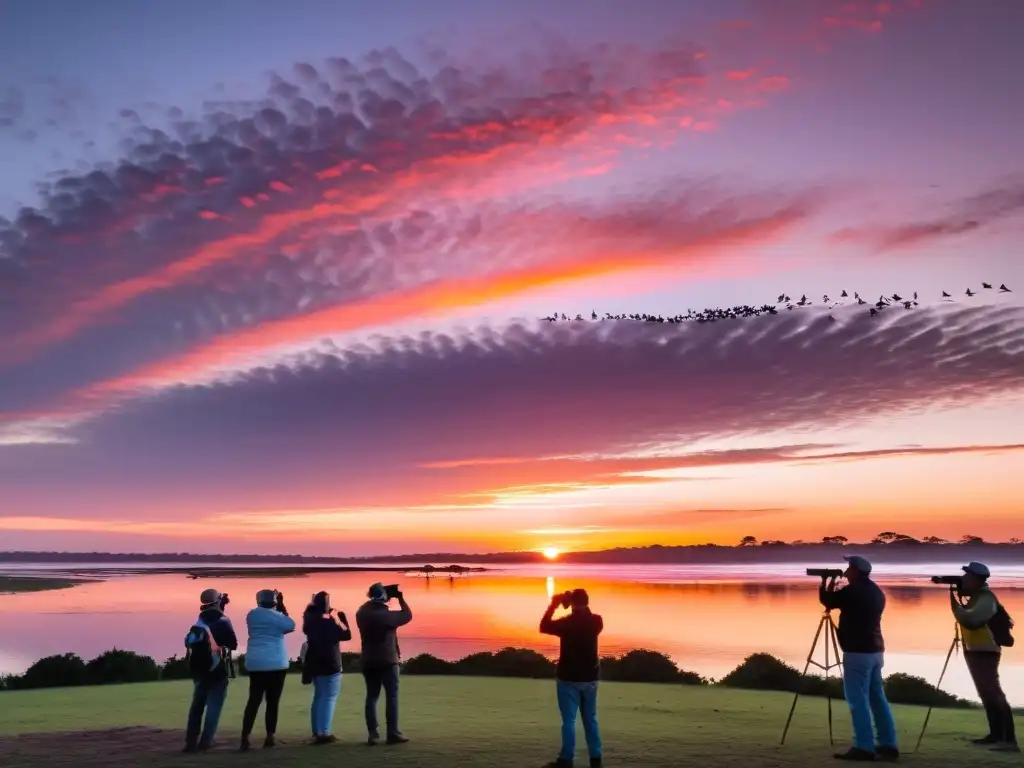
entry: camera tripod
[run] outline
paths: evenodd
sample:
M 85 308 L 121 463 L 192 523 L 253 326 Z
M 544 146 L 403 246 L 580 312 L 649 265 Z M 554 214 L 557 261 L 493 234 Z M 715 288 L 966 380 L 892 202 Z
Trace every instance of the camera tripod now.
M 954 622 L 954 635 L 937 683 L 935 688 L 941 688 L 942 682 L 946 673 L 951 658 L 955 652 L 959 653 L 959 650 L 962 645 L 962 637 L 959 623 Z M 917 743 L 914 750 L 915 753 L 919 750 L 925 734 L 933 709 L 933 705 L 929 705 Z
M 836 625 L 832 618 L 830 610 L 826 609 L 819 621 L 810 650 L 808 654 L 802 676 L 806 676 L 812 664 L 824 672 L 826 684 L 825 690 L 828 702 L 828 719 L 830 744 L 834 745 L 833 729 L 832 700 L 828 687 L 829 674 L 832 669 L 841 668 L 842 664 L 838 644 Z M 789 728 L 795 712 L 800 693 L 796 691 L 781 739 L 780 744 L 784 745 Z M 824 629 L 825 634 L 824 645 L 824 665 L 814 659 L 816 649 Z M 840 681 L 843 674 L 840 670 Z

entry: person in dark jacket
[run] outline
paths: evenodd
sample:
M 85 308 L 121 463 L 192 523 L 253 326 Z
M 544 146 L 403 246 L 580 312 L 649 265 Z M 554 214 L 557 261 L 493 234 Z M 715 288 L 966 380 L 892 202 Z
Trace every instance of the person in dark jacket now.
M 849 584 L 838 591 L 834 589 L 834 579 L 828 586 L 824 577 L 819 591 L 820 601 L 826 610 L 841 610 L 837 632 L 839 645 L 843 652 L 843 677 L 845 698 L 850 709 L 854 733 L 854 745 L 847 752 L 834 755 L 837 759 L 853 761 L 896 760 L 899 756 L 895 725 L 891 709 L 884 692 L 882 674 L 885 647 L 881 627 L 881 620 L 886 604 L 885 594 L 870 577 L 872 565 L 861 556 L 844 557 L 849 565 L 844 574 Z M 872 718 L 878 737 L 877 746 L 872 728 Z
M 361 657 L 364 677 L 366 684 L 365 719 L 368 732 L 368 745 L 375 745 L 380 741 L 377 713 L 377 704 L 382 688 L 385 694 L 386 744 L 402 744 L 408 741 L 398 727 L 398 702 L 400 651 L 396 630 L 412 621 L 412 612 L 400 591 L 396 595 L 400 610 L 391 610 L 387 605 L 389 598 L 386 588 L 380 583 L 374 583 L 367 592 L 369 600 L 358 609 L 356 618 L 361 640 Z
M 212 747 L 227 694 L 229 675 L 226 653 L 237 649 L 238 641 L 232 624 L 223 611 L 224 597 L 215 589 L 203 590 L 200 596 L 201 607 L 197 624 L 206 626 L 222 658 L 212 669 L 193 675 L 194 689 L 187 722 L 185 752 L 204 751 Z
M 562 722 L 561 733 L 561 752 L 549 768 L 567 768 L 573 765 L 575 749 L 575 728 L 577 713 L 581 715 L 591 766 L 597 768 L 602 765 L 602 742 L 599 730 L 596 711 L 599 673 L 599 655 L 598 638 L 603 630 L 603 618 L 590 610 L 588 593 L 582 589 L 555 595 L 541 619 L 539 631 L 560 638 L 560 652 L 556 670 L 556 693 Z M 552 618 L 558 606 L 567 604 L 572 609 L 570 614 L 558 619 Z
M 323 591 L 314 595 L 303 616 L 303 631 L 307 638 L 305 654 L 303 658 L 303 679 L 313 683 L 314 693 L 311 708 L 311 726 L 315 744 L 327 744 L 337 740 L 332 731 L 333 717 L 342 682 L 342 660 L 340 643 L 351 639 L 352 635 L 344 612 L 335 612 L 330 603 L 330 595 Z

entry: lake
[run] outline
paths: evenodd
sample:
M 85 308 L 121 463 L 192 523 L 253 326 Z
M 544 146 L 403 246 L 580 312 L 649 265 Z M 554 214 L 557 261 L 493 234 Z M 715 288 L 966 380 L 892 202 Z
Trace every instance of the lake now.
M 284 578 L 235 578 L 191 580 L 176 574 L 120 576 L 59 591 L 0 596 L 0 672 L 20 672 L 41 656 L 73 651 L 87 659 L 114 646 L 150 655 L 160 660 L 182 651 L 182 637 L 196 614 L 199 591 L 212 585 L 232 596 L 228 611 L 244 641 L 244 618 L 260 588 L 276 588 L 284 592 L 292 615 L 298 616 L 313 593 L 325 588 L 336 606 L 353 616 L 371 581 L 400 582 L 416 618 L 400 633 L 405 657 L 426 652 L 451 660 L 478 651 L 517 645 L 556 655 L 558 641 L 538 634 L 537 625 L 552 593 L 582 586 L 590 592 L 593 608 L 605 618 L 602 653 L 617 654 L 632 648 L 648 648 L 669 654 L 681 668 L 720 678 L 753 652 L 770 652 L 802 670 L 821 614 L 816 579 L 803 576 L 803 565 L 727 566 L 585 566 L 552 564 L 507 567 L 450 581 L 445 575 L 432 580 L 387 573 L 326 573 Z M 928 575 L 959 572 L 958 563 L 931 563 L 908 566 L 876 565 L 876 576 L 890 597 L 883 625 L 887 642 L 886 673 L 905 672 L 936 681 L 954 634 L 946 590 L 928 584 Z M 1024 618 L 1024 566 L 1000 567 L 992 585 L 1011 614 Z M 1024 706 L 1024 649 L 1009 649 L 1001 668 L 1005 688 L 1014 706 Z M 962 659 L 953 659 L 942 688 L 958 695 L 976 698 Z M 287 638 L 291 655 L 296 656 L 303 638 L 299 632 Z M 67 565 L 32 568 L 37 573 L 59 573 L 72 567 Z M 114 568 L 133 567 L 119 562 Z

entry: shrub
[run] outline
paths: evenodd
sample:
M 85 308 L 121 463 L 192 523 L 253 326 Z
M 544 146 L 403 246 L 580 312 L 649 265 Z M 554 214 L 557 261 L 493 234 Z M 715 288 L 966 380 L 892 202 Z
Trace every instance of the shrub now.
M 720 686 L 754 690 L 769 690 L 794 692 L 801 692 L 805 690 L 806 681 L 799 671 L 768 653 L 756 653 L 749 656 L 737 667 L 719 681 Z
M 22 680 L 21 676 L 10 674 L 0 675 L 0 691 L 16 690 L 22 687 Z
M 76 654 L 67 653 L 43 658 L 33 664 L 21 677 L 19 688 L 28 689 L 84 685 L 87 680 L 86 663 Z
M 403 674 L 436 676 L 456 674 L 456 666 L 452 663 L 429 654 L 421 654 L 408 659 L 404 664 L 402 670 Z
M 170 680 L 182 680 L 191 678 L 191 672 L 186 658 L 182 657 L 180 659 L 177 655 L 173 655 L 166 659 L 161 669 L 161 679 Z
M 148 682 L 158 680 L 160 675 L 160 669 L 154 660 L 150 657 L 115 648 L 102 654 L 86 663 L 86 680 L 90 684 L 127 683 Z
M 927 682 L 923 678 L 902 673 L 894 673 L 885 679 L 885 686 L 886 696 L 892 703 L 952 708 L 968 708 L 976 706 L 971 702 L 948 693 Z
M 502 677 L 512 677 L 542 679 L 552 679 L 555 673 L 555 664 L 542 654 L 529 649 L 507 647 L 493 654 L 489 653 L 472 654 L 456 663 L 456 674 L 479 675 Z
M 680 670 L 668 656 L 657 652 L 645 649 L 635 649 L 618 658 L 610 657 L 603 658 L 601 664 L 601 676 L 603 680 L 648 683 L 668 683 L 692 685 L 705 685 L 708 681 L 698 674 Z

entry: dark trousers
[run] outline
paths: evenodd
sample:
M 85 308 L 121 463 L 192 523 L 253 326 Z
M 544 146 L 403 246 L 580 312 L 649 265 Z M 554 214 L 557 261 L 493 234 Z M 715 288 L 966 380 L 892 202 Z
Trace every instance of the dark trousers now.
M 242 736 L 246 737 L 251 734 L 261 704 L 266 698 L 265 719 L 266 732 L 269 737 L 276 733 L 279 711 L 279 705 L 285 682 L 287 670 L 249 672 L 249 690 L 248 699 L 244 712 L 242 730 Z
M 965 651 L 964 656 L 979 697 L 985 710 L 989 725 L 990 735 L 1003 742 L 1016 742 L 1015 729 L 1013 719 L 1012 709 L 1001 687 L 999 676 L 999 665 L 1002 653 L 982 651 Z
M 379 727 L 377 715 L 377 704 L 383 687 L 385 695 L 385 716 L 388 736 L 399 735 L 398 715 L 399 667 L 398 664 L 372 665 L 362 670 L 366 686 L 365 717 L 368 733 L 379 733 Z
M 215 737 L 228 689 L 228 679 L 225 677 L 214 680 L 200 679 L 194 680 L 194 690 L 188 716 L 186 731 L 186 744 L 192 747 L 198 744 L 211 745 Z

